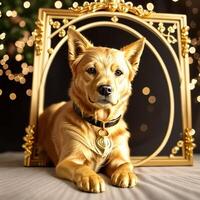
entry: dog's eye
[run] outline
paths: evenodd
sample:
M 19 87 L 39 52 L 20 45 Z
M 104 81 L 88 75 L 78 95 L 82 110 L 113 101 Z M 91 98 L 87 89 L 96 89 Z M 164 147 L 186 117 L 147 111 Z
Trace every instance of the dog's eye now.
M 120 70 L 118 68 L 115 72 L 115 73 L 116 76 L 120 76 L 124 73 Z
M 95 75 L 96 73 L 96 68 L 95 67 L 91 67 L 89 68 L 85 71 L 89 74 Z

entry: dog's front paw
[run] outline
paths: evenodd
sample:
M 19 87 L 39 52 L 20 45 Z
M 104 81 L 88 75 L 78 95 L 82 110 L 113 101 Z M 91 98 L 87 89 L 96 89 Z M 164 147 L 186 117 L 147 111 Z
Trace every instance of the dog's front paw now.
M 79 189 L 83 191 L 95 193 L 99 193 L 105 191 L 105 183 L 103 179 L 97 174 L 91 170 L 92 171 L 85 170 L 83 168 L 81 172 L 76 174 L 75 176 L 75 180 L 74 181 Z
M 136 185 L 137 181 L 137 176 L 131 171 L 126 171 L 118 169 L 112 174 L 111 179 L 111 183 L 116 186 L 124 188 L 133 187 Z

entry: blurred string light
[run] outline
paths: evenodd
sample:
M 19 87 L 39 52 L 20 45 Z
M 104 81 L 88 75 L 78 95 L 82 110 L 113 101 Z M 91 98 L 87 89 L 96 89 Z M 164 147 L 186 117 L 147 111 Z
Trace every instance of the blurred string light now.
M 22 31 L 23 35 L 22 37 L 17 40 L 14 44 L 15 45 L 11 45 L 11 52 L 6 53 L 0 60 L 0 66 L 1 64 L 0 73 L 0 77 L 2 76 L 6 76 L 8 81 L 13 81 L 20 84 L 24 84 L 27 82 L 26 77 L 28 74 L 33 72 L 33 66 L 25 62 L 23 62 L 24 58 L 23 54 L 26 46 L 31 47 L 33 46 L 34 42 L 34 38 L 29 31 Z M 4 16 L 2 16 L 2 10 L 0 13 L 1 20 L 5 20 L 7 18 L 6 17 L 10 19 L 12 23 L 13 18 L 18 18 L 13 22 L 17 22 L 20 28 L 24 28 L 26 26 L 26 22 L 25 21 L 22 17 L 18 17 L 18 14 L 16 10 L 12 10 L 10 9 L 6 11 Z M 10 60 L 11 59 L 13 60 L 13 55 L 11 56 L 12 58 L 10 58 L 9 54 L 12 54 L 13 50 L 13 48 L 16 53 L 14 57 L 16 62 L 17 62 L 21 65 L 21 69 L 19 73 L 16 73 L 12 72 L 17 70 L 15 69 L 8 64 Z M 4 50 L 4 44 L 2 43 L 6 38 L 6 33 L 4 32 L 0 34 L 0 50 Z M 17 93 L 13 92 L 9 94 L 9 99 L 13 101 L 17 99 Z M 28 9 L 31 5 L 30 1 L 25 1 L 23 4 L 23 8 Z M 31 96 L 31 89 L 27 89 L 26 92 L 26 96 Z M 4 95 L 3 94 L 3 88 L 1 88 L 0 91 L 0 96 Z M 0 5 L 2 5 L 1 1 Z M 4 17 L 4 19 L 1 18 Z M 9 52 L 9 47 L 8 50 Z
M 9 97 L 10 97 L 11 100 L 15 100 L 17 97 L 15 93 L 10 93 Z
M 63 5 L 61 1 L 55 1 L 54 5 L 56 9 L 57 8 L 58 9 L 62 8 Z
M 25 1 L 23 4 L 24 8 L 26 9 L 30 8 L 31 4 L 29 1 Z
M 73 0 L 69 0 L 61 1 L 57 0 L 51 1 L 38 1 L 25 0 L 21 1 L 18 1 L 18 3 L 15 1 L 11 2 L 7 1 L 0 2 L 0 16 L 2 24 L 0 28 L 0 80 L 3 76 L 4 79 L 7 78 L 7 80 L 19 84 L 25 85 L 32 76 L 29 75 L 33 72 L 33 65 L 32 67 L 33 59 L 33 47 L 35 38 L 32 34 L 34 27 L 34 21 L 31 19 L 36 19 L 39 8 L 43 7 L 60 9 L 64 5 L 67 7 L 72 5 Z M 3 93 L 4 88 L 0 88 L 0 96 L 5 95 L 11 100 L 16 100 L 18 95 L 14 92 L 8 94 L 8 92 Z M 32 96 L 32 91 L 30 88 L 26 88 L 24 93 L 28 96 Z M 59 22 L 55 22 L 53 27 L 57 28 L 60 27 Z M 65 34 L 63 30 L 60 35 L 64 36 Z M 30 8 L 32 12 L 27 12 Z M 6 30 L 7 27 L 10 27 L 10 29 Z M 14 88 L 8 88 L 11 89 L 15 90 L 15 86 Z M 11 63 L 13 64 L 16 66 L 11 66 Z M 9 34 L 12 32 L 13 30 L 13 34 Z M 12 40 L 15 38 L 15 41 Z

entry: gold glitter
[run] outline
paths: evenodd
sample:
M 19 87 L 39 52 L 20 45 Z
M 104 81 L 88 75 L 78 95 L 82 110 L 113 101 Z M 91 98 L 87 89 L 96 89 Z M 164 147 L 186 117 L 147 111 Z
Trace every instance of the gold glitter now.
M 193 90 L 195 87 L 195 85 L 191 83 L 189 85 L 190 90 Z
M 69 28 L 71 28 L 75 30 L 76 30 L 76 26 L 74 25 L 70 25 Z
M 140 129 L 140 131 L 145 132 L 149 129 L 148 128 L 147 124 L 143 124 L 145 123 L 141 124 Z
M 23 20 L 22 19 L 19 23 L 19 26 L 22 28 L 26 26 L 26 22 Z
M 59 29 L 60 27 L 60 22 L 59 21 L 55 21 L 54 23 L 53 21 L 53 28 L 55 29 Z
M 182 147 L 183 145 L 183 141 L 181 140 L 180 139 L 177 143 L 178 148 L 179 147 Z
M 150 104 L 154 104 L 156 101 L 156 97 L 154 96 L 150 96 L 148 99 L 148 100 Z
M 22 54 L 24 51 L 25 50 L 21 48 L 17 48 L 17 53 Z
M 0 91 L 0 96 L 1 96 L 3 92 L 1 88 Z
M 33 39 L 31 38 L 27 41 L 27 45 L 30 47 L 32 47 L 34 43 Z
M 24 48 L 25 44 L 25 42 L 21 41 L 19 41 L 19 40 L 15 42 L 15 46 L 19 48 Z
M 69 20 L 65 18 L 64 20 L 63 18 L 63 23 L 65 24 L 69 23 Z
M 18 75 L 14 77 L 14 80 L 17 82 L 21 81 L 20 80 L 20 79 L 19 75 Z
M 63 28 L 59 33 L 59 37 L 64 37 L 66 34 L 66 32 Z
M 10 73 L 11 75 L 11 70 L 6 70 L 5 74 L 7 75 L 5 76 L 9 76 Z
M 33 72 L 33 66 L 28 66 L 29 71 L 30 73 Z
M 5 65 L 6 61 L 5 63 L 5 60 L 2 59 L 0 62 L 1 65 Z
M 32 90 L 31 89 L 27 89 L 26 92 L 27 97 L 28 96 L 32 96 Z
M 189 52 L 192 54 L 194 54 L 196 51 L 195 47 L 190 47 Z
M 56 1 L 54 4 L 55 8 L 59 9 L 62 8 L 62 2 L 60 1 Z
M 8 68 L 8 64 L 4 64 L 3 67 L 4 70 L 7 70 Z
M 83 6 L 89 6 L 90 3 L 87 1 L 86 0 L 83 4 Z
M 117 23 L 119 19 L 118 18 L 117 16 L 113 16 L 111 19 L 112 22 Z
M 1 68 L 0 70 L 0 76 L 4 75 L 3 74 L 3 70 Z
M 197 79 L 192 79 L 191 82 L 192 84 L 196 84 L 197 83 Z
M 193 45 L 197 45 L 197 39 L 195 38 L 194 37 L 191 41 L 192 46 Z
M 52 27 L 53 23 L 53 19 L 49 19 L 49 23 Z
M 150 93 L 150 88 L 149 87 L 145 87 L 142 89 L 142 93 L 145 95 L 149 95 Z
M 198 96 L 197 97 L 197 102 L 199 102 L 200 104 L 200 95 Z
M 8 79 L 11 81 L 15 79 L 13 78 L 15 78 L 13 74 L 9 74 L 8 77 Z
M 181 149 L 177 146 L 176 145 L 173 149 L 172 147 L 172 152 L 171 150 L 172 154 L 176 155 L 174 154 L 178 154 L 176 153 Z
M 3 50 L 4 48 L 4 44 L 0 44 L 0 50 Z
M 50 54 L 54 53 L 53 52 L 53 48 L 49 48 L 47 52 Z
M 20 84 L 25 84 L 26 83 L 26 79 L 24 77 L 20 77 L 20 81 L 19 79 Z
M 6 35 L 7 34 L 3 32 L 3 33 L 0 34 L 0 40 L 4 40 Z
M 153 11 L 154 7 L 155 6 L 151 3 L 148 3 L 146 6 L 148 11 Z
M 22 74 L 27 75 L 29 73 L 29 69 L 28 68 L 23 68 L 22 73 Z
M 24 63 L 21 64 L 21 68 L 25 68 L 28 67 L 28 64 L 24 62 Z
M 12 15 L 12 11 L 10 10 L 9 9 L 6 13 L 7 18 L 8 17 L 11 17 Z
M 15 100 L 16 98 L 17 97 L 15 93 L 11 93 L 9 96 L 11 100 Z
M 75 2 L 72 4 L 73 8 L 77 8 L 78 6 L 78 2 Z
M 23 8 L 27 8 L 26 9 L 30 7 L 31 5 L 29 1 L 25 1 L 23 5 L 25 7 Z
M 17 11 L 13 10 L 15 11 L 12 11 L 12 17 L 17 17 Z
M 18 62 L 22 60 L 23 56 L 21 54 L 17 54 L 15 57 L 16 61 L 18 61 Z
M 192 64 L 193 62 L 193 58 L 191 57 L 189 57 L 189 64 Z
M 3 57 L 4 62 L 5 61 L 9 60 L 9 57 L 6 53 Z

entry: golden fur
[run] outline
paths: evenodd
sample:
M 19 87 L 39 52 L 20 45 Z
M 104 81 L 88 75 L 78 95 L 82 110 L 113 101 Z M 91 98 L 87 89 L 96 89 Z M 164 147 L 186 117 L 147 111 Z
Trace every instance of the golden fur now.
M 69 94 L 71 101 L 58 103 L 48 107 L 40 117 L 39 122 L 39 141 L 50 158 L 54 163 L 56 167 L 56 173 L 58 177 L 73 181 L 81 190 L 89 192 L 101 192 L 105 190 L 105 185 L 104 181 L 96 172 L 104 165 L 106 169 L 106 173 L 111 179 L 111 184 L 121 187 L 131 187 L 135 186 L 137 178 L 133 171 L 133 167 L 130 160 L 128 141 L 130 134 L 127 130 L 127 126 L 123 118 L 123 116 L 127 108 L 129 98 L 131 94 L 131 82 L 134 78 L 138 68 L 139 62 L 145 43 L 143 38 L 125 47 L 120 50 L 103 47 L 95 47 L 81 34 L 69 27 L 68 34 L 69 60 L 71 70 L 73 75 Z M 109 132 L 109 137 L 113 144 L 113 148 L 106 156 L 102 156 L 95 144 L 97 133 L 100 128 L 93 125 L 82 119 L 73 109 L 73 103 L 77 104 L 83 114 L 87 116 L 91 116 L 97 120 L 104 121 L 108 121 L 115 119 L 121 115 L 120 122 L 106 130 Z M 108 85 L 112 87 L 112 94 L 105 98 L 96 89 L 102 85 Z M 95 73 L 88 73 L 88 68 L 95 68 Z M 122 74 L 115 75 L 119 68 Z

